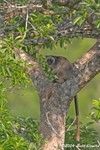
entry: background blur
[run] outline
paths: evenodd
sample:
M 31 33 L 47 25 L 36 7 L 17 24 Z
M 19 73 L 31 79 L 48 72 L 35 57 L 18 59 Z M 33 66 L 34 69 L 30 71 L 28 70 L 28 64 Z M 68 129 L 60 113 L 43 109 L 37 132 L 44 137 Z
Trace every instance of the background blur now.
M 28 117 L 30 116 L 36 119 L 39 119 L 40 111 L 39 103 L 39 99 L 38 94 L 32 82 L 31 84 L 27 87 L 23 87 L 17 88 L 17 87 L 6 92 L 6 94 L 8 101 L 8 105 L 11 110 L 11 112 L 14 116 L 18 116 L 23 117 L 21 116 Z M 44 55 L 42 56 L 49 55 L 57 55 L 66 57 L 72 62 L 73 62 L 83 55 L 88 49 L 92 47 L 95 42 L 95 40 L 87 39 L 74 39 L 72 43 L 72 44 L 65 45 L 63 49 L 58 46 L 51 50 L 49 49 L 40 50 L 40 54 Z M 87 117 L 90 111 L 91 106 L 93 98 L 94 99 L 98 99 L 100 96 L 100 75 L 97 75 L 91 82 L 87 84 L 85 88 L 80 91 L 78 95 L 79 103 L 80 116 L 80 120 L 84 123 L 85 123 L 90 120 Z M 69 115 L 72 117 L 75 117 L 74 106 L 72 101 L 72 103 L 69 111 Z M 97 124 L 95 127 L 96 129 L 100 127 L 100 125 Z

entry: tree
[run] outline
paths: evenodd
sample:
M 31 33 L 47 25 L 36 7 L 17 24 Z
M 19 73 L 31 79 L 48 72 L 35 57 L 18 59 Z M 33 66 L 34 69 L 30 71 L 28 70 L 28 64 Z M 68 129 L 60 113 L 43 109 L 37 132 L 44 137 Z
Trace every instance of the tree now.
M 43 136 L 46 141 L 44 146 L 44 150 L 59 149 L 63 148 L 65 133 L 66 114 L 68 111 L 71 102 L 74 96 L 89 82 L 100 72 L 100 9 L 100 5 L 99 1 L 95 0 L 88 0 L 84 1 L 78 0 L 71 1 L 65 0 L 51 0 L 53 1 L 45 0 L 32 0 L 27 3 L 27 0 L 22 2 L 12 1 L 2 2 L 0 6 L 1 13 L 0 16 L 0 22 L 1 46 L 0 55 L 1 63 L 0 68 L 1 72 L 0 74 L 4 76 L 4 79 L 10 79 L 12 82 L 12 84 L 19 84 L 23 81 L 26 81 L 26 77 L 25 73 L 26 71 L 34 84 L 39 94 L 40 98 L 40 109 L 41 113 L 40 118 L 40 124 L 39 131 Z M 80 59 L 76 60 L 73 64 L 74 74 L 72 79 L 72 77 L 67 80 L 62 84 L 58 83 L 53 83 L 52 80 L 48 79 L 41 66 L 37 57 L 37 54 L 39 58 L 39 50 L 43 48 L 51 48 L 55 45 L 59 44 L 63 48 L 63 44 L 68 42 L 75 37 L 94 38 L 98 40 L 93 47 L 83 55 Z M 45 70 L 46 68 L 44 62 L 41 62 Z

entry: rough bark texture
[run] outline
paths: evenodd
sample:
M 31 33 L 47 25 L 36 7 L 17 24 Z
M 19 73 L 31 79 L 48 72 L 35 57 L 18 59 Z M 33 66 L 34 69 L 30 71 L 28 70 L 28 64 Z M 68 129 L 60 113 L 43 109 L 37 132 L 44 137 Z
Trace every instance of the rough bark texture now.
M 73 77 L 67 80 L 62 84 L 58 83 L 54 83 L 47 79 L 37 61 L 32 58 L 27 54 L 21 50 L 16 49 L 13 51 L 18 52 L 19 56 L 20 54 L 20 59 L 27 60 L 28 64 L 32 64 L 33 66 L 27 68 L 27 70 L 39 93 L 40 99 L 40 107 L 41 111 L 40 122 L 40 127 L 39 131 L 43 134 L 43 136 L 46 141 L 46 142 L 44 146 L 44 150 L 51 150 L 63 149 L 64 140 L 65 132 L 65 128 L 66 114 L 67 112 L 73 97 L 97 74 L 100 72 L 100 44 L 99 39 L 94 46 L 79 59 L 75 62 L 73 63 L 74 73 Z

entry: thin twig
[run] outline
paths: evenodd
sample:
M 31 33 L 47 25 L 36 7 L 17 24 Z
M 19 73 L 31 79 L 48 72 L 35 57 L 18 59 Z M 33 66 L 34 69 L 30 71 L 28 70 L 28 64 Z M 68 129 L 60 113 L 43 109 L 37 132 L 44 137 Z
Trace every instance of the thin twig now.
M 65 132 L 69 131 L 72 126 L 75 122 L 76 120 L 76 116 L 75 118 L 71 124 L 69 126 Z
M 5 0 L 3 1 L 5 2 L 10 5 L 11 5 L 11 3 Z
M 33 30 L 37 30 L 32 23 L 28 20 L 28 23 L 32 26 Z
M 25 30 L 27 30 L 28 26 L 28 17 L 29 19 L 28 12 L 28 8 L 27 6 L 26 13 L 26 19 L 25 26 Z

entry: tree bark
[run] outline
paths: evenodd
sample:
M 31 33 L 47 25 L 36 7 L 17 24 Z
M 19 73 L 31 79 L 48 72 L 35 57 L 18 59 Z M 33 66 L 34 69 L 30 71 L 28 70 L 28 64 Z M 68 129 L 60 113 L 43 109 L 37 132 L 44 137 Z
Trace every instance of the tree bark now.
M 66 114 L 68 111 L 71 102 L 74 96 L 93 78 L 100 72 L 100 41 L 98 40 L 92 48 L 87 52 L 79 59 L 75 62 L 73 64 L 74 74 L 70 79 L 66 80 L 63 84 L 59 83 L 54 83 L 45 77 L 44 73 L 38 62 L 23 51 L 15 48 L 14 50 L 19 56 L 21 60 L 24 60 L 28 62 L 28 64 L 32 64 L 31 66 L 27 65 L 27 71 L 35 86 L 38 91 L 40 98 L 40 113 L 41 111 L 40 118 L 40 124 L 39 133 L 41 133 L 46 141 L 46 142 L 43 149 L 46 150 L 51 150 L 63 149 L 65 133 Z

